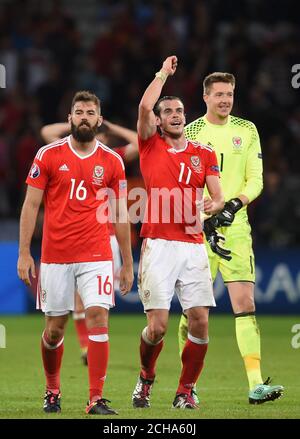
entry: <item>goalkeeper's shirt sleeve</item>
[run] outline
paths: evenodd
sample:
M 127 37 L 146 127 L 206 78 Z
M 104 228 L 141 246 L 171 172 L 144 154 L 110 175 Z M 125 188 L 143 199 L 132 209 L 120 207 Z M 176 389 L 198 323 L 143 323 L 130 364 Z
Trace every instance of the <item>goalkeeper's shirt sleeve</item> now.
M 260 142 L 259 135 L 256 128 L 254 124 L 251 124 L 251 128 L 252 134 L 251 136 L 247 153 L 246 168 L 245 180 L 245 184 L 241 193 L 246 196 L 249 200 L 251 202 L 258 197 L 261 192 L 263 188 L 263 172 L 262 155 Z

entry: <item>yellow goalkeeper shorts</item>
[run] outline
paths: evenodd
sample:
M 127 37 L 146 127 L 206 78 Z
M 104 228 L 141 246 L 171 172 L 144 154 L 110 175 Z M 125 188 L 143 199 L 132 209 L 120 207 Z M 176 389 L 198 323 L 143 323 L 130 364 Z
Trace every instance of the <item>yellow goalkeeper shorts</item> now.
M 206 248 L 208 253 L 212 278 L 215 279 L 218 271 L 219 270 L 222 276 L 224 282 L 245 281 L 255 282 L 255 263 L 252 245 L 251 228 L 249 223 L 247 222 L 240 224 L 233 224 L 228 227 L 217 228 L 219 232 L 225 236 L 224 248 L 229 249 L 231 252 L 232 259 L 228 261 L 222 258 L 211 251 L 209 244 L 206 243 Z

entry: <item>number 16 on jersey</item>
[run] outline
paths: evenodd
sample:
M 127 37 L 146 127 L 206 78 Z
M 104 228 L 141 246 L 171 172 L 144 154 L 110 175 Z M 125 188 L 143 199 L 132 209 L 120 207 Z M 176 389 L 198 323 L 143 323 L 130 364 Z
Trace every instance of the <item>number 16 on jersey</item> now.
M 73 199 L 74 195 L 74 191 L 75 193 L 75 198 L 79 200 L 80 201 L 85 200 L 87 197 L 87 190 L 84 186 L 84 180 L 81 180 L 77 187 L 76 186 L 76 181 L 77 180 L 72 178 L 71 180 L 71 184 L 70 199 Z M 76 190 L 75 191 L 75 186 L 76 188 Z

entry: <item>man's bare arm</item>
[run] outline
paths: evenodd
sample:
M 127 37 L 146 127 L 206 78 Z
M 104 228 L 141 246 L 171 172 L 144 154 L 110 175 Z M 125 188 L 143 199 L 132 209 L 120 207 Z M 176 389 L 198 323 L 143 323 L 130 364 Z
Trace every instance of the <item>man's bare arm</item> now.
M 35 227 L 38 213 L 43 197 L 44 191 L 40 189 L 28 186 L 24 203 L 22 208 L 20 220 L 19 254 L 17 269 L 19 278 L 28 285 L 31 285 L 29 273 L 35 278 L 35 267 L 33 258 L 32 258 L 30 250 L 31 242 Z
M 122 295 L 127 294 L 131 289 L 133 281 L 133 262 L 131 246 L 131 238 L 130 225 L 128 213 L 127 208 L 127 198 L 121 198 L 114 201 L 113 205 L 115 205 L 115 213 L 116 217 L 115 228 L 116 237 L 118 242 L 122 258 L 122 266 L 120 274 L 120 291 Z
M 224 205 L 224 197 L 220 183 L 220 178 L 217 176 L 212 175 L 208 175 L 206 178 L 206 184 L 210 197 L 211 198 L 206 198 L 204 201 L 204 212 L 208 214 L 212 215 L 218 212 L 223 209 Z
M 122 138 L 128 142 L 125 148 L 125 152 L 124 157 L 125 161 L 128 162 L 135 160 L 138 156 L 138 141 L 137 132 L 117 124 L 110 122 L 106 120 L 103 120 L 103 124 L 108 128 L 110 133 L 121 138 Z
M 139 136 L 144 140 L 150 138 L 156 131 L 156 120 L 155 115 L 153 111 L 155 104 L 161 95 L 162 89 L 167 78 L 170 74 L 171 76 L 175 73 L 177 66 L 177 56 L 169 56 L 164 62 L 158 74 L 146 89 L 142 98 L 139 105 L 139 109 L 138 122 L 137 127 Z
M 71 128 L 69 123 L 55 123 L 53 124 L 45 125 L 41 130 L 41 135 L 44 140 L 47 144 L 55 141 L 61 138 L 70 132 Z

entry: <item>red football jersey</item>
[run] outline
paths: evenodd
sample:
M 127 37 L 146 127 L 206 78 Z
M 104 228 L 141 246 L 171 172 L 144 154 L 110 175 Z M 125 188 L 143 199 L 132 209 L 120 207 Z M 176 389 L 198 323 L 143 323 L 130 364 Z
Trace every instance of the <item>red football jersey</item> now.
M 108 260 L 112 259 L 107 218 L 103 220 L 103 212 L 107 213 L 108 194 L 112 197 L 118 198 L 126 196 L 126 181 L 123 161 L 119 155 L 97 140 L 94 149 L 89 155 L 82 157 L 72 148 L 70 135 L 53 143 L 40 148 L 37 153 L 26 181 L 28 185 L 44 190 L 44 196 L 45 214 L 44 219 L 41 261 L 45 263 L 69 263 Z
M 129 144 L 122 146 L 113 148 L 114 151 L 120 155 L 123 160 L 125 159 L 126 149 L 126 147 L 130 145 L 131 144 Z
M 206 181 L 206 176 L 211 175 L 219 176 L 219 172 L 216 155 L 211 147 L 195 142 L 187 141 L 185 149 L 176 150 L 163 140 L 157 132 L 152 137 L 146 140 L 139 138 L 140 166 L 147 191 L 147 207 L 141 233 L 141 237 L 157 238 L 187 242 L 202 243 L 204 238 L 200 227 L 195 225 L 196 211 L 195 200 L 202 200 L 202 194 Z
M 121 157 L 124 161 L 126 148 L 127 145 L 119 147 L 113 148 L 112 147 L 113 151 L 114 151 L 121 156 Z M 115 230 L 114 226 L 112 222 L 108 222 L 109 232 L 110 236 L 115 235 Z

